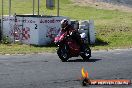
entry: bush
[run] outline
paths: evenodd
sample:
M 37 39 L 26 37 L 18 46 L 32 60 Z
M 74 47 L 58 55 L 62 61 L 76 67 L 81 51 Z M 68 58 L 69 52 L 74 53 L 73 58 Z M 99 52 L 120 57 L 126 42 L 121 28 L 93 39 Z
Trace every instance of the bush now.
M 1 41 L 2 44 L 10 44 L 11 43 L 9 37 L 8 36 L 4 36 L 2 40 Z

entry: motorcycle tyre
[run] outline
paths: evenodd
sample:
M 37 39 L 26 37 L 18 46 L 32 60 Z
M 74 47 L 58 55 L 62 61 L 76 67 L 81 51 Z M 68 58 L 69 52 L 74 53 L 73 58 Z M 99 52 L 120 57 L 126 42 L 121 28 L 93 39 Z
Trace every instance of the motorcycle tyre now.
M 84 53 L 83 53 L 80 55 L 83 59 L 84 61 L 88 61 L 91 56 L 91 50 L 92 49 L 88 48 L 86 49 L 85 49 Z M 87 53 L 90 55 L 86 56 L 86 54 Z
M 61 47 L 58 48 L 57 53 L 59 57 L 62 62 L 67 62 L 68 58 L 69 60 L 68 52 L 65 52 L 65 55 L 67 56 L 62 56 L 64 55 L 62 50 L 64 49 L 64 45 L 63 47 L 59 48 Z M 65 47 L 66 47 L 66 46 L 65 45 Z

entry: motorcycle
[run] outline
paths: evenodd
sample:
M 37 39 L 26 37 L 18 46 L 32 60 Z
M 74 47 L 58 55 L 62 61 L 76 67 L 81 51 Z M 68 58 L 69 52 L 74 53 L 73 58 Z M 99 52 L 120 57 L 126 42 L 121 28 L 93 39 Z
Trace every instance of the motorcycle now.
M 65 33 L 61 33 L 61 32 L 55 37 L 54 42 L 54 43 L 58 45 L 57 53 L 62 62 L 64 62 L 68 61 L 68 59 L 72 57 L 76 57 L 81 56 L 85 62 L 86 61 L 89 60 L 90 56 L 91 58 L 91 50 L 89 47 L 88 48 L 86 43 L 84 43 L 83 51 L 81 51 L 81 46 L 78 45 L 75 40 L 71 38 L 71 37 L 73 33 L 71 31 L 70 35 L 67 35 L 66 31 Z M 85 41 L 84 37 L 83 39 L 82 37 L 82 41 Z

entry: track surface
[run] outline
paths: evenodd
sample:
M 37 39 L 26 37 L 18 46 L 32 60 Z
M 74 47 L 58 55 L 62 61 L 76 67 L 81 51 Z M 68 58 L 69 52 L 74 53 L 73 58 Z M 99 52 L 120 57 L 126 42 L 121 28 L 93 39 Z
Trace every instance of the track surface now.
M 60 61 L 58 57 L 55 53 L 37 54 L 31 55 L 14 55 L 10 56 L 6 55 L 7 56 L 0 55 L 0 88 L 82 88 L 81 83 L 79 80 L 81 76 L 81 68 L 84 67 L 89 73 L 89 75 L 91 79 L 127 79 L 132 80 L 132 49 L 128 49 L 130 50 L 124 50 L 104 51 L 100 51 L 92 52 L 92 56 L 90 60 L 87 62 L 83 62 L 81 58 L 82 57 L 73 58 L 68 61 L 70 62 L 60 62 Z M 122 87 L 120 86 L 115 85 L 113 86 L 88 86 L 91 88 L 109 88 L 113 87 L 118 88 L 116 87 L 127 88 L 132 88 L 132 85 L 126 86 L 128 85 L 122 85 Z

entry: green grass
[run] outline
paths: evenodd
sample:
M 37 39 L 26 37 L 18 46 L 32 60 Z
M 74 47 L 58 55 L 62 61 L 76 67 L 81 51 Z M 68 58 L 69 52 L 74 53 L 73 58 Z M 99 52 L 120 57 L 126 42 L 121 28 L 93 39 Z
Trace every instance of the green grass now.
M 103 49 L 107 49 L 124 48 L 128 48 L 132 47 L 132 13 L 130 12 L 123 12 L 116 10 L 108 10 L 98 9 L 87 6 L 79 6 L 75 5 L 68 0 L 60 0 L 60 5 L 61 3 L 60 10 L 60 15 L 69 17 L 72 19 L 83 20 L 94 19 L 95 23 L 95 27 L 97 34 L 97 39 L 96 44 L 91 46 L 91 48 L 95 50 Z M 49 51 L 50 52 L 55 51 L 55 47 L 37 47 L 25 45 L 10 45 L 12 46 L 4 45 L 0 45 L 0 52 L 3 53 L 22 53 L 41 52 L 45 52 Z M 13 4 L 12 9 L 12 14 L 16 13 L 19 14 L 31 14 L 32 12 L 32 5 L 31 1 L 33 0 L 13 0 L 12 3 Z M 41 0 L 41 5 L 40 12 L 41 14 L 50 15 L 56 15 L 56 9 L 52 10 L 49 10 L 45 8 L 45 0 Z M 8 0 L 4 0 L 5 8 L 4 13 L 7 14 L 8 14 Z M 37 14 L 37 4 L 35 5 L 36 7 L 35 11 Z M 0 4 L 0 8 L 1 8 L 1 2 Z M 0 14 L 1 14 L 1 10 L 0 9 Z M 36 1 L 37 3 L 37 0 Z M 25 1 L 27 2 L 24 2 Z M 13 52 L 10 52 L 11 51 Z
M 49 53 L 54 52 L 56 51 L 56 48 L 54 47 L 43 47 L 33 46 L 22 44 L 24 45 L 14 44 L 1 44 L 0 47 L 0 54 L 29 54 L 33 53 L 31 54 L 38 53 L 48 52 L 46 53 L 51 52 Z

